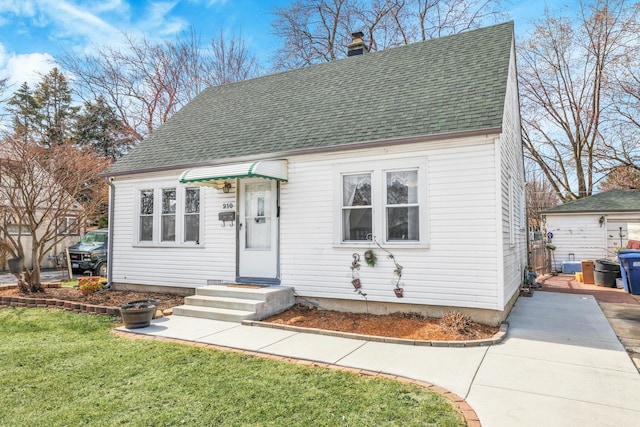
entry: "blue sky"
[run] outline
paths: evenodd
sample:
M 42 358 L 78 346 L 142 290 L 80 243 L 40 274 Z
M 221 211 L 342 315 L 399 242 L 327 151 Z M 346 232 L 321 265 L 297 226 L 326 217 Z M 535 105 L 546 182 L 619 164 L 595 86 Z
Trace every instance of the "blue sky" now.
M 206 38 L 222 30 L 230 34 L 241 34 L 252 51 L 264 64 L 270 59 L 275 43 L 270 23 L 274 17 L 270 14 L 273 7 L 289 4 L 290 0 L 31 0 L 0 0 L 0 78 L 9 77 L 12 85 L 18 85 L 25 81 L 32 84 L 40 80 L 39 74 L 45 73 L 55 65 L 55 57 L 62 52 L 84 52 L 96 45 L 117 45 L 124 32 L 135 35 L 145 34 L 153 38 L 170 38 L 192 27 Z M 522 32 L 530 18 L 541 15 L 544 0 L 514 2 L 517 6 L 510 7 L 511 19 L 516 20 L 516 30 Z

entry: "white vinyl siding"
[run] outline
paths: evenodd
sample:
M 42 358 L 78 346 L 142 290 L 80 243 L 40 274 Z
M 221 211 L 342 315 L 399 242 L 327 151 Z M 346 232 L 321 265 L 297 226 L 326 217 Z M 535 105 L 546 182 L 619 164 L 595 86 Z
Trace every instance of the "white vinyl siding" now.
M 350 265 L 353 253 L 372 248 L 378 254 L 378 265 L 374 268 L 362 266 L 360 275 L 368 300 L 412 304 L 423 304 L 496 309 L 498 297 L 495 206 L 496 202 L 493 138 L 479 138 L 436 141 L 338 153 L 317 154 L 289 158 L 289 182 L 281 187 L 281 276 L 283 285 L 295 286 L 296 293 L 301 296 L 362 300 L 352 290 Z M 424 194 L 420 204 L 421 242 L 383 242 L 403 267 L 404 299 L 396 298 L 393 292 L 394 263 L 371 242 L 341 242 L 342 178 L 344 174 L 380 170 L 380 203 L 373 202 L 374 217 L 379 218 L 380 226 L 384 230 L 384 187 L 387 181 L 382 172 L 411 169 L 418 165 L 423 174 L 419 189 Z M 334 185 L 326 178 L 334 174 Z
M 179 244 L 176 242 L 168 244 L 139 244 L 131 236 L 137 236 L 137 212 L 133 207 L 137 206 L 138 189 L 147 188 L 168 188 L 177 184 L 181 171 L 177 171 L 173 174 L 151 174 L 134 177 L 123 177 L 115 179 L 115 198 L 113 222 L 114 232 L 113 274 L 112 281 L 116 283 L 184 287 L 197 287 L 206 285 L 208 279 L 231 281 L 235 280 L 235 227 L 222 226 L 222 222 L 218 220 L 218 212 L 224 210 L 223 205 L 235 205 L 235 188 L 229 194 L 214 188 L 197 187 L 200 192 L 201 237 L 198 243 Z
M 501 196 L 501 202 L 497 207 L 498 222 L 501 226 L 501 232 L 496 235 L 499 247 L 499 267 L 501 271 L 498 280 L 498 285 L 503 291 L 499 302 L 502 306 L 506 305 L 518 290 L 522 282 L 523 272 L 527 262 L 527 245 L 524 185 L 524 169 L 523 148 L 521 135 L 519 103 L 517 89 L 515 62 L 515 51 L 512 46 L 510 67 L 506 90 L 503 119 L 502 134 L 496 140 L 496 160 L 500 166 L 497 170 L 498 191 Z

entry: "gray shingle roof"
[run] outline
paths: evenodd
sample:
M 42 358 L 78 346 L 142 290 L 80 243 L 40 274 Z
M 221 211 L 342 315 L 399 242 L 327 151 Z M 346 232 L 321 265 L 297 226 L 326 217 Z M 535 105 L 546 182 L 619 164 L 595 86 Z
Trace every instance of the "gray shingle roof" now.
M 206 89 L 108 170 L 106 174 L 120 174 L 130 172 L 177 167 L 205 162 L 314 148 L 338 147 L 353 143 L 501 128 L 513 32 L 513 21 L 502 24 L 409 45 Z
M 543 211 L 544 214 L 551 213 L 583 213 L 592 212 L 596 213 L 617 212 L 640 212 L 640 191 L 614 189 L 560 205 Z

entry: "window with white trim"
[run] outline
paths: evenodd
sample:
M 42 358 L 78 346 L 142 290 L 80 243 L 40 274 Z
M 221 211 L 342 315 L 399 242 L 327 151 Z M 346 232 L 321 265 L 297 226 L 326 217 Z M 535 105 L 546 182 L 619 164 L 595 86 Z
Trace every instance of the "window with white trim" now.
M 386 161 L 366 163 L 360 166 L 354 165 L 336 167 L 336 181 L 338 192 L 340 212 L 336 234 L 336 243 L 343 244 L 366 242 L 373 235 L 378 241 L 390 244 L 426 245 L 426 222 L 423 217 L 426 213 L 426 159 L 409 159 L 401 161 Z
M 161 240 L 164 242 L 175 242 L 176 238 L 176 229 L 175 225 L 176 221 L 176 188 L 162 189 L 162 203 L 161 226 Z
M 153 228 L 154 200 L 154 189 L 145 189 L 139 191 L 139 201 L 140 205 L 139 216 L 139 234 L 138 241 L 153 241 Z
M 63 218 L 58 218 L 58 235 L 79 235 L 78 218 L 74 216 L 68 216 Z
M 201 187 L 165 187 L 163 188 L 147 188 L 138 190 L 138 219 L 137 242 L 143 244 L 173 245 L 188 244 L 199 244 L 201 240 L 201 223 L 200 219 L 201 211 Z
M 365 241 L 372 231 L 371 173 L 364 174 L 349 174 L 343 175 L 342 184 L 343 203 L 342 208 L 342 217 L 343 241 Z
M 419 241 L 419 215 L 418 192 L 418 169 L 413 170 L 395 171 L 386 171 L 386 241 Z
M 196 187 L 185 188 L 184 219 L 184 242 L 194 242 L 198 243 L 200 238 L 200 189 Z
M 508 220 L 509 228 L 509 237 L 510 245 L 513 246 L 515 245 L 515 235 L 516 221 L 515 214 L 516 216 L 515 201 L 515 195 L 514 182 L 512 176 L 509 179 L 508 193 L 509 201 L 509 210 L 508 214 L 509 216 Z

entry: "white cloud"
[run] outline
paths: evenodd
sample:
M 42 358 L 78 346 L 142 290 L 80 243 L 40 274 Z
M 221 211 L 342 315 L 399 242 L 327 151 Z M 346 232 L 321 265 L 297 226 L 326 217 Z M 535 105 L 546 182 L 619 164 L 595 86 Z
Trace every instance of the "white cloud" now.
M 39 3 L 42 12 L 46 12 L 50 20 L 54 23 L 58 33 L 64 37 L 81 37 L 100 44 L 119 36 L 119 30 L 108 23 L 87 9 L 76 5 L 71 2 L 62 0 L 40 0 Z
M 154 34 L 162 36 L 176 34 L 188 27 L 188 23 L 182 19 L 168 16 L 177 3 L 175 0 L 171 2 L 153 2 L 149 7 L 146 13 L 137 24 L 137 30 L 153 35 Z
M 28 54 L 12 55 L 6 58 L 5 64 L 2 70 L 0 70 L 0 76 L 9 77 L 9 85 L 18 86 L 25 82 L 32 88 L 41 80 L 42 76 L 48 72 L 57 65 L 53 57 L 47 53 L 32 53 Z

